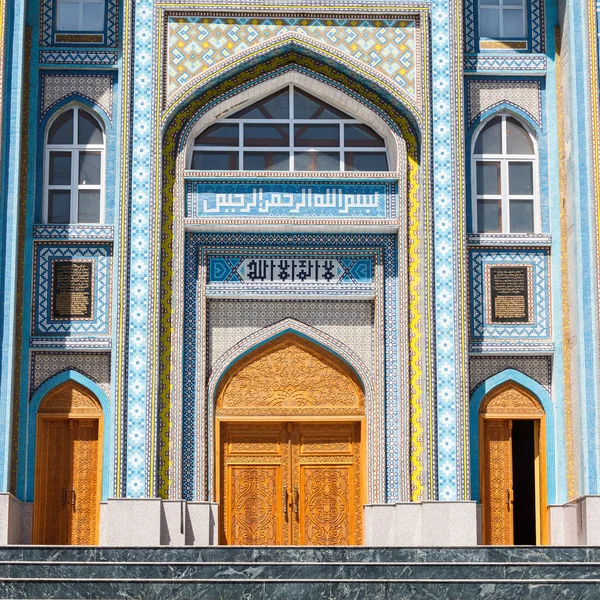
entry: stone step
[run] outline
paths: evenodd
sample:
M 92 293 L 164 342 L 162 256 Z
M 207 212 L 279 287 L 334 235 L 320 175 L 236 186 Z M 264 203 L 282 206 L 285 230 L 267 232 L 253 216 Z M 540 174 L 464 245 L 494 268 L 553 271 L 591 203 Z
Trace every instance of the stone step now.
M 295 562 L 291 563 L 275 562 L 224 563 L 196 562 L 171 563 L 153 562 L 66 562 L 18 562 L 0 562 L 0 585 L 12 579 L 27 579 L 33 581 L 44 579 L 141 579 L 163 580 L 188 579 L 223 579 L 334 580 L 364 579 L 379 580 L 515 580 L 534 579 L 542 581 L 549 580 L 600 580 L 600 563 L 577 562 L 561 563 L 505 563 L 474 563 L 458 562 L 454 563 L 354 562 Z
M 32 581 L 16 580 L 4 582 L 0 586 L 0 598 L 5 599 L 39 598 L 72 599 L 94 598 L 99 600 L 120 598 L 154 600 L 216 599 L 221 600 L 238 599 L 265 600 L 329 600 L 366 598 L 376 600 L 436 598 L 438 600 L 487 598 L 500 599 L 526 598 L 530 600 L 548 600 L 570 598 L 581 600 L 597 600 L 600 587 L 600 580 L 575 581 L 569 580 L 521 580 L 517 581 L 495 580 L 466 580 L 454 579 L 433 581 L 413 580 L 318 580 L 277 580 L 269 579 L 251 580 L 206 580 L 190 579 L 186 580 L 86 579 L 78 580 L 48 579 Z
M 231 546 L 205 547 L 169 547 L 151 548 L 40 546 L 0 546 L 0 561 L 17 561 L 30 562 L 34 561 L 77 562 L 93 561 L 102 562 L 210 562 L 233 563 L 268 562 L 356 562 L 451 563 L 460 562 L 479 563 L 526 562 L 530 563 L 547 562 L 591 562 L 600 563 L 600 547 L 522 547 L 418 548 L 376 547 L 235 547 Z

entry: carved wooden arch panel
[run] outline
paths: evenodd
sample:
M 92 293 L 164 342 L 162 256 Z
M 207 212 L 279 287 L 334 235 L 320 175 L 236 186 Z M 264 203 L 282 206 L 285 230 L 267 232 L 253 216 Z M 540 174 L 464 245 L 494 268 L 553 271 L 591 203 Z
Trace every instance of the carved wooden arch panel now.
M 488 416 L 503 416 L 527 418 L 540 418 L 544 416 L 545 412 L 540 402 L 533 394 L 517 384 L 513 382 L 506 382 L 506 383 L 491 391 L 481 404 L 480 410 L 480 414 Z
M 303 415 L 364 415 L 365 397 L 363 386 L 354 371 L 343 361 L 312 342 L 293 334 L 286 334 L 252 352 L 233 366 L 225 376 L 217 391 L 217 416 L 232 415 L 278 415 L 282 416 Z
M 51 413 L 93 416 L 101 416 L 103 413 L 101 405 L 93 393 L 82 385 L 74 381 L 67 381 L 53 389 L 46 395 L 39 406 L 38 413 L 46 414 Z

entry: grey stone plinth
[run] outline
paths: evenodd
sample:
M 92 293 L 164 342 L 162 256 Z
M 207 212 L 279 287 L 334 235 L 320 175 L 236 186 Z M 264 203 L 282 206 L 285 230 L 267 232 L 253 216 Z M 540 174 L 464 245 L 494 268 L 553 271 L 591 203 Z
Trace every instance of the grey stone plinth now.
M 364 544 L 370 546 L 474 546 L 478 544 L 479 522 L 476 502 L 420 502 L 416 503 L 375 504 L 364 506 Z
M 0 495 L 0 545 L 9 545 L 25 543 L 29 543 L 29 540 L 22 539 L 21 534 L 21 523 L 22 503 L 15 497 L 11 494 L 3 491 Z
M 550 544 L 557 546 L 571 546 L 575 545 L 590 546 L 600 546 L 600 496 L 596 495 L 583 496 L 563 505 L 550 505 L 548 511 L 550 526 Z
M 218 504 L 209 502 L 189 502 L 177 500 L 164 501 L 160 499 L 146 499 L 110 499 L 101 505 L 100 544 L 104 546 L 205 546 L 217 544 Z

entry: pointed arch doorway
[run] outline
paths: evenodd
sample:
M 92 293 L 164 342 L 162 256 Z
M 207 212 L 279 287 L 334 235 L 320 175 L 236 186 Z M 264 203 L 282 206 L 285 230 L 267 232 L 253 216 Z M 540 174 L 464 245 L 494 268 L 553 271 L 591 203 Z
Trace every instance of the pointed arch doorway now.
M 33 524 L 33 543 L 51 545 L 92 545 L 98 543 L 100 506 L 102 479 L 102 458 L 103 412 L 99 401 L 88 389 L 74 381 L 68 381 L 49 391 L 40 404 L 37 415 Z
M 514 382 L 507 382 L 490 391 L 482 401 L 479 413 L 480 472 L 483 536 L 483 543 L 491 545 L 539 545 L 547 543 L 546 416 L 542 405 L 534 395 Z
M 365 499 L 365 417 L 364 388 L 354 371 L 343 361 L 316 344 L 289 332 L 248 354 L 229 369 L 217 387 L 216 424 L 216 493 L 220 506 L 220 543 L 234 545 L 356 545 L 362 543 L 362 512 Z

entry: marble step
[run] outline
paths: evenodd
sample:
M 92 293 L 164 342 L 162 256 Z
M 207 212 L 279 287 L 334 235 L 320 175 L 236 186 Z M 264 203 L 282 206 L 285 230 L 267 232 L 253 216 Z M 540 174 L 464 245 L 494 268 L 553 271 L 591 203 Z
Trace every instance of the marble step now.
M 27 562 L 0 562 L 0 586 L 12 579 L 27 579 L 33 581 L 44 579 L 148 579 L 156 580 L 203 579 L 225 580 L 230 579 L 252 580 L 257 579 L 280 580 L 448 580 L 454 579 L 475 580 L 514 580 L 535 579 L 540 581 L 551 580 L 600 580 L 600 563 L 579 562 L 561 563 L 482 563 L 448 562 L 436 563 L 328 562 L 293 562 L 205 563 L 119 562 Z
M 600 587 L 600 580 L 579 581 L 565 580 L 551 580 L 542 582 L 538 580 L 500 581 L 487 579 L 478 581 L 454 579 L 441 581 L 399 580 L 303 580 L 159 580 L 105 579 L 77 580 L 54 579 L 50 580 L 4 582 L 0 587 L 0 598 L 20 599 L 25 598 L 83 599 L 92 598 L 100 600 L 122 598 L 152 600 L 214 600 L 246 599 L 257 600 L 329 600 L 347 599 L 391 600 L 433 598 L 439 600 L 488 598 L 499 599 L 526 598 L 530 600 L 547 600 L 571 598 L 581 600 L 598 600 Z
M 600 563 L 600 547 L 483 547 L 459 548 L 336 547 L 323 548 L 315 547 L 179 547 L 141 548 L 22 546 L 0 546 L 0 561 L 58 561 L 157 562 L 220 562 L 224 563 L 275 562 L 397 562 L 412 563 L 445 562 L 449 563 L 460 562 L 478 563 L 487 562 L 591 562 Z

